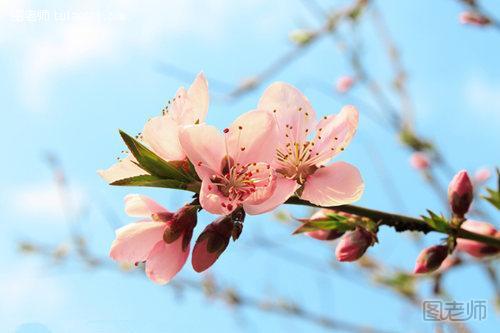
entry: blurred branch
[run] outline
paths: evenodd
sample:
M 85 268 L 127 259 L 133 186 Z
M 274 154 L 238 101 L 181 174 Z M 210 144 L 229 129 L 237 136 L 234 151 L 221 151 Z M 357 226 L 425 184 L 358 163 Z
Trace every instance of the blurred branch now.
M 209 276 L 199 281 L 178 277 L 173 281 L 167 285 L 179 291 L 185 288 L 202 293 L 209 299 L 215 299 L 223 302 L 234 308 L 246 307 L 265 312 L 272 313 L 299 319 L 324 328 L 356 333 L 383 333 L 388 331 L 373 328 L 337 319 L 330 316 L 322 315 L 308 309 L 288 299 L 274 299 L 267 297 L 261 299 L 246 295 L 233 288 L 226 288 L 218 286 L 215 282 L 213 278 Z M 25 241 L 19 244 L 19 250 L 25 254 L 37 254 L 51 259 L 60 264 L 71 259 L 71 251 L 67 247 L 63 252 L 57 249 L 61 247 L 52 247 Z M 88 251 L 85 240 L 81 239 L 75 246 L 75 251 L 74 256 L 89 267 L 95 269 L 115 269 L 116 266 L 108 258 L 100 258 L 93 255 Z M 122 267 L 127 271 L 130 269 Z

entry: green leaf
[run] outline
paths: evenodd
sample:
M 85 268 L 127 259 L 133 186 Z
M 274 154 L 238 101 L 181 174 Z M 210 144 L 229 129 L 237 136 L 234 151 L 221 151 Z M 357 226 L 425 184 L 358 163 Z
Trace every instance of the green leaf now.
M 438 215 L 431 211 L 432 210 L 427 210 L 430 216 L 431 217 L 423 216 L 422 215 L 423 220 L 430 226 L 437 231 L 443 232 L 444 233 L 448 233 L 450 229 L 450 225 L 446 219 L 443 215 Z
M 298 228 L 292 234 L 297 234 L 314 231 L 321 230 L 336 230 L 340 232 L 344 232 L 355 228 L 354 224 L 348 222 L 348 218 L 344 216 L 336 214 L 327 214 L 326 218 L 319 219 L 307 220 Z
M 486 188 L 487 193 L 488 191 L 489 196 L 481 196 L 481 197 L 489 202 L 495 207 L 499 210 L 500 210 L 500 171 L 497 167 L 496 171 L 497 173 L 497 190 L 489 189 L 491 188 Z
M 189 190 L 190 184 L 176 180 L 170 179 L 163 179 L 153 175 L 139 175 L 141 176 L 136 176 L 119 180 L 112 183 L 109 185 L 122 186 L 136 186 L 153 187 L 168 188 L 185 190 Z
M 120 135 L 137 161 L 140 167 L 152 175 L 157 176 L 163 179 L 169 179 L 186 182 L 187 181 L 191 181 L 192 179 L 170 163 L 164 160 L 146 147 L 141 143 L 126 133 L 120 130 Z
M 500 191 L 496 191 L 489 188 L 487 188 L 486 191 L 488 192 L 489 196 L 482 196 L 482 198 L 483 198 L 489 202 L 496 208 L 499 210 L 500 210 Z

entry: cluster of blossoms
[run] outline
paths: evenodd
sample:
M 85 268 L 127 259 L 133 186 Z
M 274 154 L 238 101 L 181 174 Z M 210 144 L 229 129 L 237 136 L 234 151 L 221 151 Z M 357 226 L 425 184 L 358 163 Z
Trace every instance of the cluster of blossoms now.
M 328 163 L 349 144 L 358 126 L 358 112 L 353 106 L 345 106 L 338 114 L 326 116 L 317 121 L 315 112 L 307 98 L 293 86 L 280 82 L 274 83 L 265 90 L 256 108 L 240 116 L 228 127 L 221 131 L 205 122 L 209 101 L 208 84 L 203 74 L 199 74 L 188 90 L 181 87 L 162 114 L 149 120 L 141 134 L 127 144 L 133 151 L 126 157 L 100 174 L 108 183 L 116 185 L 139 185 L 191 189 L 196 193 L 194 200 L 173 214 L 149 198 L 141 195 L 129 195 L 124 199 L 127 215 L 146 219 L 117 229 L 110 256 L 117 261 L 137 264 L 145 262 L 146 275 L 156 283 L 166 283 L 182 268 L 188 257 L 192 235 L 197 222 L 197 212 L 202 209 L 220 216 L 207 226 L 197 239 L 192 255 L 192 266 L 199 273 L 211 266 L 226 248 L 231 237 L 235 240 L 239 237 L 246 213 L 253 215 L 268 212 L 284 203 L 293 195 L 319 206 L 335 206 L 352 203 L 360 198 L 364 190 L 364 183 L 357 168 L 345 162 Z M 158 177 L 175 173 L 179 178 Z M 138 150 L 148 153 L 146 157 L 139 156 Z M 158 165 L 167 167 L 168 171 L 158 169 Z M 354 233 L 353 240 L 364 237 Z

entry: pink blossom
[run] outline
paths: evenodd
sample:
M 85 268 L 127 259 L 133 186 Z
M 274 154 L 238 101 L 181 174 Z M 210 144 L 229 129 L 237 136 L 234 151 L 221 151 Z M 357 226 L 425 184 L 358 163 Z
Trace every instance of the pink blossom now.
M 314 231 L 308 232 L 306 234 L 311 237 L 320 240 L 333 240 L 338 238 L 342 236 L 344 233 L 336 230 L 318 230 Z M 312 215 L 309 220 L 323 220 L 327 218 L 326 214 L 331 213 L 335 213 L 335 211 L 327 209 L 321 209 Z
M 336 84 L 335 86 L 337 91 L 340 93 L 345 93 L 349 91 L 352 87 L 355 82 L 354 78 L 346 75 L 347 76 L 342 76 L 337 79 Z
M 414 169 L 419 170 L 424 170 L 428 168 L 430 164 L 429 158 L 428 158 L 427 154 L 420 152 L 416 152 L 411 155 L 410 160 L 410 164 Z
M 448 255 L 448 247 L 443 245 L 438 245 L 426 248 L 421 252 L 417 258 L 414 270 L 414 274 L 428 273 L 433 271 L 439 268 Z
M 474 182 L 477 184 L 485 183 L 491 176 L 491 172 L 488 168 L 484 167 L 477 170 L 476 171 L 474 175 Z
M 209 100 L 208 89 L 208 85 L 204 75 L 200 73 L 187 91 L 182 86 L 178 89 L 168 108 L 163 115 L 152 118 L 147 122 L 142 132 L 139 136 L 139 141 L 149 148 L 155 153 L 166 161 L 184 161 L 186 156 L 179 142 L 178 135 L 179 131 L 182 126 L 203 122 L 207 113 Z M 108 169 L 99 171 L 100 176 L 110 184 L 118 180 L 146 174 L 148 173 L 133 162 L 136 162 L 133 156 L 130 154 Z
M 275 83 L 267 88 L 260 100 L 258 108 L 266 111 L 276 119 L 279 133 L 278 145 L 272 166 L 277 172 L 276 189 L 271 197 L 261 204 L 247 207 L 245 211 L 252 213 L 255 209 L 261 212 L 271 210 L 285 201 L 300 188 L 299 194 L 301 198 L 320 206 L 334 206 L 351 203 L 359 199 L 364 191 L 364 184 L 358 169 L 352 165 L 344 162 L 338 162 L 325 166 L 329 161 L 347 147 L 356 130 L 358 123 L 358 112 L 353 106 L 345 106 L 338 114 L 326 116 L 318 123 L 316 119 L 315 112 L 308 100 L 301 92 L 294 87 L 285 83 Z M 317 130 L 313 137 L 309 138 L 314 130 Z
M 215 127 L 204 124 L 188 126 L 182 129 L 179 136 L 182 147 L 193 164 L 202 182 L 200 194 L 200 203 L 203 208 L 212 214 L 227 215 L 242 206 L 246 210 L 248 206 L 262 204 L 273 194 L 275 187 L 275 173 L 270 164 L 274 156 L 277 139 L 277 131 L 275 121 L 269 113 L 257 110 L 253 110 L 242 115 L 235 120 L 232 125 L 221 133 Z M 257 214 L 263 211 L 258 209 L 253 209 L 251 214 Z
M 485 244 L 480 242 L 473 241 L 468 239 L 458 238 L 457 241 L 457 250 L 465 252 L 474 257 L 480 258 L 498 253 L 500 251 L 499 249 Z M 467 220 L 462 224 L 461 228 L 469 231 L 488 236 L 496 237 L 500 237 L 499 233 L 491 224 L 483 222 L 471 220 Z
M 129 224 L 116 230 L 116 237 L 111 246 L 110 257 L 117 261 L 136 264 L 140 262 L 145 262 L 145 271 L 148 277 L 154 282 L 160 284 L 168 283 L 180 270 L 186 262 L 188 256 L 193 229 L 196 223 L 196 210 L 189 206 L 184 207 L 176 213 L 171 213 L 151 199 L 142 195 L 128 195 L 125 199 L 125 211 L 129 216 L 145 218 L 144 220 Z
M 481 14 L 476 12 L 467 11 L 460 13 L 459 20 L 461 24 L 466 24 L 478 26 L 485 26 L 490 24 L 491 23 L 490 19 Z
M 463 217 L 468 211 L 472 202 L 473 198 L 473 186 L 467 173 L 465 170 L 463 170 L 456 174 L 450 183 L 448 189 L 448 200 L 451 207 L 453 213 L 459 217 Z
M 342 262 L 350 262 L 359 259 L 374 242 L 376 237 L 370 232 L 362 228 L 358 227 L 353 231 L 346 233 L 341 239 L 339 243 L 336 248 L 335 254 L 337 259 Z

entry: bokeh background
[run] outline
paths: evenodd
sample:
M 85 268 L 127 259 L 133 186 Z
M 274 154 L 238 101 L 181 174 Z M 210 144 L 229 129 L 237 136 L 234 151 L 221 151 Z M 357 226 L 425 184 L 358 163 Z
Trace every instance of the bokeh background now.
M 293 52 L 297 45 L 288 36 L 297 29 L 313 30 L 323 26 L 322 11 L 343 9 L 354 1 L 211 0 L 157 1 L 9 1 L 0 2 L 0 125 L 3 136 L 0 169 L 0 331 L 21 333 L 98 332 L 323 332 L 333 329 L 310 317 L 318 316 L 392 332 L 424 332 L 437 330 L 436 324 L 423 321 L 420 305 L 397 291 L 406 288 L 421 299 L 434 299 L 432 277 L 399 286 L 381 281 L 412 270 L 416 256 L 424 246 L 439 241 L 437 234 L 420 239 L 382 227 L 379 244 L 367 251 L 370 259 L 386 268 L 374 269 L 335 262 L 332 245 L 300 236 L 292 236 L 288 216 L 306 217 L 310 210 L 290 206 L 262 216 L 247 218 L 242 238 L 232 244 L 207 274 L 196 275 L 188 262 L 175 283 L 162 287 L 149 282 L 141 272 L 124 270 L 106 257 L 116 227 L 134 221 L 123 213 L 123 196 L 129 193 L 147 193 L 173 211 L 189 199 L 189 194 L 167 190 L 110 187 L 97 176 L 96 170 L 110 166 L 124 147 L 116 129 L 138 133 L 147 119 L 158 114 L 180 85 L 187 85 L 201 69 L 209 79 L 211 102 L 207 122 L 223 128 L 239 114 L 253 108 L 266 85 L 279 79 L 294 84 L 309 97 L 319 116 L 337 112 L 344 103 L 357 105 L 361 113 L 360 126 L 354 141 L 339 158 L 359 166 L 367 186 L 360 205 L 412 215 L 424 214 L 426 209 L 446 213 L 442 198 L 407 162 L 411 153 L 398 139 L 380 105 L 363 83 L 357 84 L 348 94 L 338 94 L 333 87 L 338 76 L 355 75 L 345 49 L 355 48 L 365 70 L 379 83 L 391 105 L 401 105 L 391 85 L 395 74 L 378 21 L 399 51 L 401 63 L 407 75 L 406 88 L 411 97 L 413 130 L 432 140 L 447 159 L 447 166 L 435 174 L 438 186 L 445 187 L 454 171 L 498 166 L 500 134 L 500 31 L 492 27 L 481 28 L 461 25 L 457 17 L 464 7 L 459 1 L 373 1 L 355 23 L 347 20 L 338 26 L 339 39 L 325 36 Z M 487 320 L 466 322 L 468 329 L 478 332 L 497 332 L 500 322 L 495 306 L 495 289 L 481 264 L 469 262 L 447 273 L 441 283 L 449 298 L 459 301 L 488 300 Z M 273 71 L 241 94 L 230 94 L 244 82 L 270 67 Z M 495 1 L 482 1 L 491 16 L 500 16 L 500 4 Z M 216 217 L 203 213 L 195 234 Z M 482 206 L 496 226 L 499 213 Z M 332 328 L 338 331 L 350 331 L 349 327 Z M 292 62 L 280 57 L 291 53 Z

